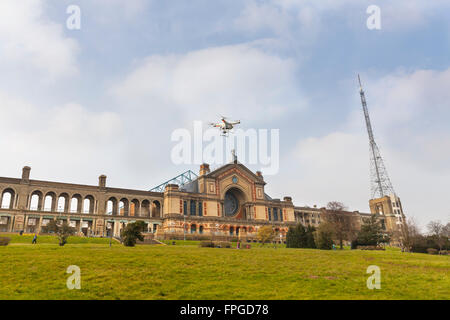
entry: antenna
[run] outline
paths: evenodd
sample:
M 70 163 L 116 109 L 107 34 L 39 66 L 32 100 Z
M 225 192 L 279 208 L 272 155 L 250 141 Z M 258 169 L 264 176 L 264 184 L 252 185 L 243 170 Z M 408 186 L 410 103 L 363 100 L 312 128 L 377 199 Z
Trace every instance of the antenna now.
M 358 75 L 358 80 L 360 87 L 360 91 L 361 101 L 365 118 L 366 124 L 369 140 L 370 147 L 371 177 L 371 189 L 372 197 L 377 196 L 381 198 L 387 195 L 394 194 L 395 196 L 395 192 L 393 188 L 386 169 L 384 163 L 383 159 L 374 138 L 372 127 L 370 119 L 366 100 L 364 91 L 363 91 L 359 74 Z

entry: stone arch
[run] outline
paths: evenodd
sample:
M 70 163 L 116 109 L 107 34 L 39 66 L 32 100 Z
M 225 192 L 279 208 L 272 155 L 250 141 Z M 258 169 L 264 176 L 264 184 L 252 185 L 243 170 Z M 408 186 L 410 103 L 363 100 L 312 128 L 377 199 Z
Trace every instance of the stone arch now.
M 43 195 L 42 191 L 38 190 L 36 190 L 31 193 L 30 198 L 29 210 L 36 211 L 42 211 L 43 207 Z
M 146 199 L 147 200 L 143 200 L 141 204 L 141 216 L 148 217 L 150 217 L 150 205 L 151 207 L 150 201 Z
M 70 198 L 68 193 L 62 193 L 58 196 L 57 205 L 57 211 L 60 212 L 69 212 L 70 206 L 70 202 L 69 200 Z
M 197 233 L 197 225 L 194 223 L 190 225 L 190 233 L 192 234 Z
M 205 226 L 201 225 L 199 227 L 199 234 L 203 234 L 204 232 L 204 227 Z
M 132 216 L 140 216 L 140 204 L 139 200 L 135 199 L 133 199 L 130 204 L 130 212 Z
M 106 205 L 107 207 L 106 213 L 109 215 L 117 216 L 118 214 L 118 202 L 116 198 L 114 197 L 110 197 L 107 201 Z
M 223 199 L 224 203 L 223 214 L 226 217 L 244 218 L 245 212 L 245 205 L 247 202 L 247 197 L 244 190 L 239 186 L 232 185 L 224 191 Z M 229 211 L 232 207 L 227 203 L 228 201 L 237 203 L 236 211 Z
M 43 199 L 43 210 L 45 211 L 49 211 L 53 212 L 56 211 L 57 202 L 56 198 L 57 199 L 56 193 L 52 191 L 50 191 L 46 193 Z
M 151 217 L 161 217 L 161 205 L 159 201 L 158 200 L 154 200 L 152 203 L 151 212 Z
M 13 209 L 14 207 L 15 196 L 16 194 L 15 190 L 12 188 L 5 188 L 7 189 L 3 190 L 1 195 L 0 202 L 0 208 L 7 209 Z
M 95 209 L 95 200 L 94 196 L 90 195 L 88 195 L 84 197 L 83 204 L 83 213 L 86 213 L 93 214 Z
M 127 198 L 122 198 L 119 203 L 119 215 L 124 216 L 129 216 L 129 212 L 130 208 L 129 201 Z
M 82 196 L 79 194 L 75 194 L 71 196 L 70 201 L 70 212 L 75 213 L 81 213 L 82 209 Z

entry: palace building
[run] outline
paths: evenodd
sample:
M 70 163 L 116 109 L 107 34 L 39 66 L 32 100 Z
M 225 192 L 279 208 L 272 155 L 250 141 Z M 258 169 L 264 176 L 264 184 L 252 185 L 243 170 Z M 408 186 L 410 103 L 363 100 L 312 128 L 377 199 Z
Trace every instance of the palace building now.
M 98 185 L 83 185 L 30 179 L 31 167 L 23 167 L 22 178 L 8 178 L 0 177 L 0 232 L 39 232 L 50 220 L 67 221 L 80 235 L 93 236 L 120 236 L 122 230 L 128 223 L 140 220 L 146 224 L 146 237 L 160 239 L 243 239 L 255 242 L 258 229 L 263 226 L 271 225 L 277 233 L 277 241 L 284 241 L 289 227 L 298 224 L 317 226 L 327 218 L 328 209 L 296 206 L 291 197 L 285 196 L 283 200 L 271 198 L 265 191 L 266 182 L 260 171 L 254 173 L 235 159 L 231 162 L 211 172 L 208 164 L 202 164 L 197 177 L 181 185 L 167 183 L 160 192 L 114 188 L 106 185 L 106 176 L 100 175 Z M 351 217 L 354 228 L 359 229 L 362 222 L 372 214 L 378 215 L 386 232 L 392 234 L 398 232 L 404 218 L 399 197 L 387 197 L 370 200 L 370 213 L 365 213 L 345 211 L 340 213 Z

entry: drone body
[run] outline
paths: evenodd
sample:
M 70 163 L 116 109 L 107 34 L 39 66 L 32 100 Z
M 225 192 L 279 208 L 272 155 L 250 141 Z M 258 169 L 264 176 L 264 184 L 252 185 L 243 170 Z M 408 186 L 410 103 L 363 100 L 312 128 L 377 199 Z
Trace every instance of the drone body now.
M 240 124 L 240 120 L 234 121 L 229 121 L 225 120 L 228 118 L 222 116 L 220 122 L 216 123 L 210 123 L 211 126 L 219 128 L 222 134 L 222 135 L 227 136 L 229 132 L 233 129 L 235 125 Z

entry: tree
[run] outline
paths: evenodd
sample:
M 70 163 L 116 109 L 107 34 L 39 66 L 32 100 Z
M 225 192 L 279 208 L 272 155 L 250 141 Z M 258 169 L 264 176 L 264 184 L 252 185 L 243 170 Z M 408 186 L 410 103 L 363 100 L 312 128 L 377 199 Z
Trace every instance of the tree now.
M 333 236 L 339 243 L 340 249 L 343 249 L 343 240 L 352 240 L 354 231 L 352 227 L 352 223 L 353 217 L 349 213 L 345 212 L 346 207 L 343 203 L 335 201 L 327 203 L 327 213 L 324 217 L 324 220 L 330 225 L 329 228 L 331 227 Z
M 286 236 L 286 247 L 289 248 L 305 248 L 307 245 L 307 243 L 306 228 L 300 223 L 294 227 L 290 227 Z
M 327 250 L 331 250 L 333 246 L 333 236 L 334 230 L 333 226 L 329 223 L 322 223 L 318 228 L 316 234 L 316 244 L 318 249 Z
M 413 246 L 419 242 L 421 237 L 420 231 L 415 221 L 412 217 L 411 217 L 402 223 L 400 231 L 400 236 L 402 244 L 403 249 L 408 252 L 412 251 Z
M 306 248 L 317 248 L 315 241 L 314 232 L 315 234 L 316 228 L 313 226 L 308 225 L 308 226 L 306 229 Z
M 357 239 L 355 240 L 358 245 L 373 245 L 375 246 L 380 244 L 389 242 L 389 238 L 384 232 L 378 219 L 377 215 L 372 214 L 370 218 L 364 221 L 360 231 L 358 234 Z
M 145 228 L 145 223 L 142 221 L 138 221 L 133 223 L 128 223 L 126 227 L 124 228 L 122 233 L 121 236 L 122 241 L 125 246 L 135 246 L 137 240 L 143 241 L 145 236 L 141 235 Z
M 427 228 L 430 234 L 430 235 L 434 237 L 436 242 L 439 247 L 439 252 L 441 252 L 442 248 L 442 247 L 446 242 L 448 238 L 448 237 L 444 234 L 448 232 L 447 230 L 447 226 L 445 226 L 439 221 L 432 221 L 428 223 Z
M 43 227 L 43 232 L 46 233 L 52 233 L 52 232 L 56 234 L 58 238 L 60 246 L 64 246 L 67 242 L 67 238 L 70 236 L 75 234 L 75 228 L 71 227 L 65 220 L 61 225 L 58 224 L 56 220 L 52 220 L 47 224 L 48 225 Z
M 316 248 L 316 243 L 314 237 L 315 228 L 311 226 L 305 227 L 300 223 L 294 227 L 290 227 L 286 236 L 286 248 Z
M 257 233 L 258 241 L 259 239 L 262 243 L 263 246 L 266 242 L 271 242 L 274 238 L 275 237 L 275 233 L 272 227 L 270 226 L 264 226 L 260 228 L 259 228 Z

